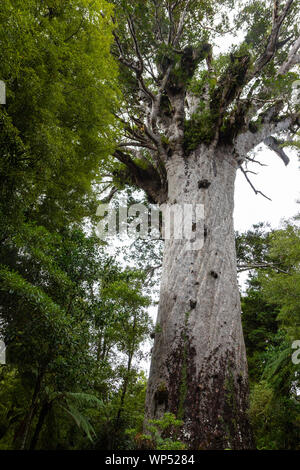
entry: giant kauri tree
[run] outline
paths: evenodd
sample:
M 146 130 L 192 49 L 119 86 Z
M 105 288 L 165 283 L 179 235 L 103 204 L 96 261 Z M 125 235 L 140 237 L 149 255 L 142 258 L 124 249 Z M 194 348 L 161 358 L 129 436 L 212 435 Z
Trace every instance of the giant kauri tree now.
M 300 42 L 299 31 L 299 2 L 291 0 L 238 1 L 182 0 L 115 0 L 113 53 L 120 63 L 120 84 L 123 95 L 123 103 L 118 115 L 123 133 L 114 154 L 116 164 L 111 165 L 115 185 L 121 182 L 143 189 L 151 202 L 159 204 L 202 204 L 204 208 L 204 223 L 194 225 L 194 237 L 204 241 L 202 249 L 189 249 L 189 239 L 170 239 L 165 241 L 159 308 L 146 403 L 146 419 L 161 418 L 165 412 L 172 412 L 183 421 L 182 438 L 192 449 L 245 449 L 253 446 L 247 415 L 248 399 L 247 363 L 241 321 L 241 309 L 237 277 L 233 215 L 236 171 L 241 170 L 254 191 L 265 195 L 253 185 L 247 166 L 248 161 L 255 160 L 252 152 L 258 144 L 264 143 L 287 164 L 289 160 L 282 142 L 292 140 L 298 129 L 299 117 L 295 95 Z

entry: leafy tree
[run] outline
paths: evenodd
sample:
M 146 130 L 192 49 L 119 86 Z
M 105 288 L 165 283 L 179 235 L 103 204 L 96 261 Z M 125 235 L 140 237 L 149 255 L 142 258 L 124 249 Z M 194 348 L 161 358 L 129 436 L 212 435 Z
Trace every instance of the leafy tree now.
M 33 217 L 43 225 L 53 228 L 78 220 L 89 213 L 94 198 L 91 194 L 91 183 L 99 172 L 99 160 L 112 149 L 113 134 L 110 130 L 114 120 L 112 113 L 116 99 L 116 67 L 109 54 L 111 39 L 111 20 L 101 17 L 101 10 L 109 16 L 112 8 L 103 0 L 91 3 L 84 0 L 65 1 L 5 1 L 1 5 L 0 21 L 1 55 L 0 77 L 6 83 L 7 95 L 7 106 L 1 106 L 1 210 L 3 226 L 7 228 L 12 224 L 19 225 L 22 220 Z
M 242 298 L 242 317 L 249 364 L 249 371 L 251 382 L 251 399 L 250 416 L 255 436 L 257 447 L 261 449 L 297 449 L 299 445 L 300 430 L 299 425 L 299 365 L 292 363 L 292 340 L 297 337 L 299 319 L 297 313 L 299 300 L 297 295 L 298 283 L 299 228 L 291 220 L 282 230 L 264 231 L 261 226 L 238 237 L 239 244 L 244 248 L 237 251 L 243 254 L 248 253 L 254 254 L 251 260 L 254 271 L 248 282 L 248 288 Z M 264 255 L 262 260 L 262 251 Z
M 284 229 L 277 231 L 272 235 L 271 242 L 270 256 L 274 259 L 279 261 L 284 268 L 278 272 L 274 271 L 267 276 L 262 274 L 262 283 L 266 298 L 269 302 L 273 302 L 280 306 L 278 319 L 287 333 L 288 337 L 292 340 L 298 339 L 300 332 L 299 287 L 299 278 L 300 274 L 299 270 L 300 256 L 300 230 L 297 224 L 290 221 Z
M 88 348 L 89 335 L 87 318 L 83 318 L 84 306 L 82 301 L 83 289 L 79 282 L 75 283 L 59 265 L 58 260 L 50 257 L 49 252 L 54 252 L 59 257 L 59 252 L 66 249 L 61 238 L 57 235 L 56 240 L 44 229 L 40 228 L 41 239 L 37 237 L 34 230 L 34 240 L 30 240 L 28 246 L 24 245 L 24 238 L 21 254 L 18 259 L 18 272 L 1 265 L 1 280 L 2 302 L 1 313 L 4 321 L 3 332 L 8 351 L 8 361 L 18 366 L 18 370 L 24 384 L 33 389 L 31 403 L 15 436 L 16 446 L 24 447 L 33 418 L 37 411 L 38 403 L 47 388 L 57 391 L 66 391 L 72 387 L 82 387 L 82 382 L 80 378 L 89 365 Z M 79 262 L 76 267 L 79 271 Z M 95 260 L 90 259 L 90 264 Z
M 142 358 L 141 344 L 149 334 L 151 323 L 145 309 L 150 300 L 143 294 L 142 273 L 127 270 L 123 271 L 113 260 L 106 257 L 96 238 L 88 237 L 78 230 L 74 230 L 62 238 L 57 235 L 55 245 L 52 236 L 47 240 L 47 231 L 43 229 L 43 237 L 35 238 L 33 246 L 23 246 L 22 254 L 25 259 L 19 258 L 19 270 L 23 275 L 2 266 L 0 287 L 5 294 L 2 310 L 3 325 L 2 330 L 7 347 L 8 362 L 17 368 L 16 388 L 20 380 L 21 393 L 26 395 L 26 402 L 20 406 L 18 419 L 13 426 L 15 447 L 35 449 L 40 437 L 42 443 L 48 431 L 48 418 L 57 419 L 64 424 L 65 433 L 70 426 L 65 424 L 68 415 L 81 427 L 90 439 L 96 435 L 94 430 L 96 419 L 92 406 L 100 407 L 96 417 L 104 413 L 102 403 L 113 408 L 110 417 L 113 421 L 112 437 L 121 439 L 128 423 L 127 396 L 134 389 L 138 374 L 134 358 Z M 54 259 L 44 254 L 46 249 L 56 254 Z M 25 274 L 31 281 L 38 279 L 40 285 L 34 285 L 24 278 Z M 52 444 L 61 442 L 62 436 L 60 432 Z M 30 248 L 34 249 L 34 254 L 39 253 L 39 258 L 25 255 L 31 254 Z M 67 440 L 63 447 L 70 445 Z
M 103 277 L 98 299 L 93 310 L 94 326 L 94 339 L 95 349 L 98 365 L 98 373 L 102 380 L 112 376 L 120 383 L 113 394 L 107 389 L 103 391 L 107 401 L 111 401 L 111 411 L 108 415 L 108 423 L 102 426 L 106 435 L 108 424 L 110 429 L 109 435 L 102 439 L 102 444 L 99 439 L 98 446 L 102 445 L 106 441 L 106 447 L 114 449 L 119 447 L 126 428 L 129 423 L 127 405 L 127 397 L 137 385 L 139 375 L 136 360 L 144 359 L 144 354 L 140 347 L 149 336 L 153 325 L 145 308 L 151 303 L 149 297 L 144 295 L 143 288 L 144 273 L 126 270 L 118 273 L 108 270 L 107 275 Z
M 92 347 L 100 320 L 109 322 L 114 335 L 109 346 L 118 355 L 117 349 L 120 344 L 125 358 L 135 356 L 148 329 L 148 318 L 143 308 L 148 302 L 141 292 L 140 273 L 125 272 L 103 253 L 103 248 L 97 239 L 83 233 L 80 227 L 96 212 L 98 195 L 96 182 L 101 171 L 101 160 L 113 150 L 117 127 L 114 112 L 119 95 L 116 83 L 117 67 L 110 53 L 113 25 L 111 20 L 112 6 L 103 0 L 92 2 L 84 0 L 65 1 L 6 0 L 1 3 L 0 22 L 1 57 L 0 78 L 6 82 L 7 104 L 0 109 L 0 140 L 1 144 L 0 181 L 1 203 L 0 251 L 1 335 L 7 345 L 8 366 L 3 366 L 3 400 L 1 408 L 1 448 L 73 448 L 80 442 L 82 446 L 88 445 L 74 427 L 73 421 L 92 439 L 95 414 L 103 413 L 99 400 L 106 397 L 103 391 L 113 381 L 117 396 L 127 374 L 116 374 L 112 368 L 106 378 L 96 373 L 106 362 L 98 358 Z M 98 324 L 95 324 L 95 316 L 100 303 L 99 284 L 106 282 L 106 311 L 98 312 Z M 119 330 L 122 326 L 127 332 L 121 337 Z M 125 404 L 129 387 L 122 396 Z M 109 306 L 108 295 L 115 298 Z M 134 317 L 136 326 L 130 329 Z
M 276 321 L 279 309 L 276 303 L 270 304 L 264 299 L 262 286 L 257 276 L 257 271 L 269 272 L 280 267 L 278 260 L 271 259 L 270 254 L 270 239 L 272 235 L 272 231 L 269 226 L 262 224 L 256 224 L 253 228 L 242 234 L 236 233 L 236 240 L 237 262 L 239 272 L 249 271 L 246 293 L 241 295 L 242 319 L 243 329 L 247 354 L 248 368 L 250 381 L 255 382 L 260 379 L 265 366 L 265 359 L 263 353 L 267 347 L 277 342 L 278 322 Z

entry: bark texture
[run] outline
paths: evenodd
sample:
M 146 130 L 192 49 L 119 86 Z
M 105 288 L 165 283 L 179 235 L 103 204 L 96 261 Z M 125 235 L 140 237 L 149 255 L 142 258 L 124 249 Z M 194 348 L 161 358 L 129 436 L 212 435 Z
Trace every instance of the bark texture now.
M 199 238 L 204 237 L 204 244 L 201 250 L 187 250 L 188 240 L 167 240 L 165 244 L 159 308 L 146 403 L 146 419 L 160 419 L 168 410 L 184 421 L 181 438 L 193 449 L 246 449 L 252 447 L 252 439 L 246 413 L 248 405 L 248 384 L 246 355 L 241 322 L 241 309 L 237 278 L 234 228 L 233 224 L 234 188 L 237 164 L 231 148 L 220 148 L 216 150 L 212 160 L 211 152 L 203 145 L 187 157 L 174 155 L 166 165 L 168 181 L 168 203 L 173 204 L 204 204 L 204 223 L 196 223 L 195 236 Z

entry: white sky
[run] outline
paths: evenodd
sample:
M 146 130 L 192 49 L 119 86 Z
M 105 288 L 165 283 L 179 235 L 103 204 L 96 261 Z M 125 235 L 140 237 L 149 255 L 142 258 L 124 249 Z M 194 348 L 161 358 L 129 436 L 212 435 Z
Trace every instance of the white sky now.
M 246 180 L 241 171 L 238 172 L 236 183 L 234 219 L 235 223 L 235 229 L 239 231 L 245 231 L 250 228 L 254 224 L 260 222 L 269 222 L 273 228 L 279 227 L 281 219 L 290 218 L 300 211 L 300 205 L 296 203 L 296 199 L 300 199 L 300 172 L 299 168 L 300 164 L 295 151 L 285 150 L 290 158 L 290 164 L 286 167 L 280 158 L 273 152 L 269 150 L 265 147 L 257 154 L 259 161 L 269 166 L 263 167 L 256 164 L 249 164 L 248 168 L 259 173 L 256 175 L 248 175 L 255 187 L 273 200 L 271 202 L 260 195 L 256 195 Z
M 261 167 L 258 165 L 249 164 L 248 168 L 252 171 L 256 171 L 258 175 L 248 175 L 256 189 L 260 190 L 273 201 L 269 201 L 260 195 L 255 195 L 252 189 L 245 179 L 244 175 L 239 170 L 236 182 L 234 219 L 235 221 L 235 229 L 241 232 L 245 231 L 250 228 L 254 224 L 260 222 L 269 222 L 273 228 L 279 227 L 281 219 L 290 218 L 300 211 L 300 205 L 296 203 L 296 199 L 300 199 L 300 164 L 295 151 L 286 148 L 285 151 L 290 158 L 290 164 L 286 167 L 280 158 L 273 152 L 269 150 L 266 146 L 262 146 L 263 150 L 260 152 L 254 151 L 261 162 L 268 165 L 268 167 Z M 240 30 L 236 36 L 229 34 L 223 35 L 216 39 L 215 54 L 222 52 L 228 51 L 231 45 L 242 43 L 246 31 Z

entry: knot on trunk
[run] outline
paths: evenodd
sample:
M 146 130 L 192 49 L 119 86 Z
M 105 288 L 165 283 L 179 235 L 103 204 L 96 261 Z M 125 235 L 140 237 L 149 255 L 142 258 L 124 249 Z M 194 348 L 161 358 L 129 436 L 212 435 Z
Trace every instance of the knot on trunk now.
M 207 180 L 208 179 L 205 179 L 198 181 L 198 187 L 199 189 L 203 188 L 204 189 L 208 189 L 211 184 L 212 183 Z

